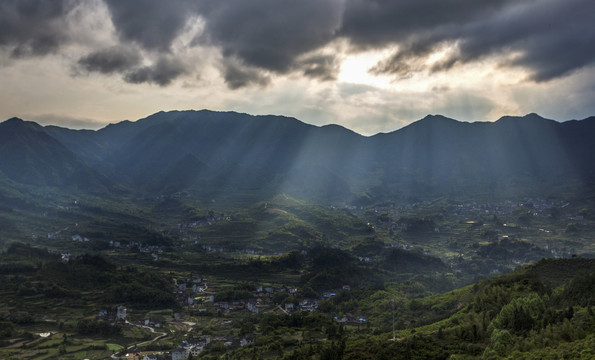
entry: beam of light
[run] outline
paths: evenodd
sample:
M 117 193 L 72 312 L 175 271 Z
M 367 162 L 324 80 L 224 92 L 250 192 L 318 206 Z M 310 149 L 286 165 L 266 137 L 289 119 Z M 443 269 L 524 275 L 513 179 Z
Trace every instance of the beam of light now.
M 369 177 L 372 163 L 372 153 L 366 143 L 366 138 L 334 125 L 317 128 L 310 128 L 305 135 L 292 163 L 288 167 L 277 189 L 277 193 L 286 193 L 293 197 L 305 199 L 312 201 L 318 199 L 324 202 L 349 203 L 356 197 L 370 188 L 377 185 L 376 180 Z

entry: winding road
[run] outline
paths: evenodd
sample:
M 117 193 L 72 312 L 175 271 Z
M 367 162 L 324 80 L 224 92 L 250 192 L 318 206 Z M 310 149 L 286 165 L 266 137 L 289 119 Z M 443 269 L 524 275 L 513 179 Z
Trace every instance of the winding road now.
M 158 334 L 155 338 L 139 343 L 132 345 L 127 346 L 124 350 L 131 350 L 132 348 L 142 346 L 156 341 L 166 336 L 168 334 L 165 332 L 156 332 L 151 326 L 133 324 L 126 320 L 125 324 L 138 327 L 149 329 L 150 332 L 154 334 Z M 118 356 L 116 354 L 112 354 L 111 357 L 113 359 L 118 359 Z

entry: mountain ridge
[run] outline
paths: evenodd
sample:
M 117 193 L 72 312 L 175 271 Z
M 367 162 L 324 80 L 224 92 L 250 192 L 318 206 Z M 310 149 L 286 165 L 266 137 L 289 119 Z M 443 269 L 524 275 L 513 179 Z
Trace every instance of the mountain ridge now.
M 29 167 L 29 171 L 49 161 L 47 154 L 59 155 L 62 165 L 47 169 L 38 178 L 67 172 L 64 166 L 68 163 L 87 174 L 86 179 L 105 177 L 114 184 L 143 192 L 165 191 L 169 192 L 190 190 L 200 196 L 225 193 L 231 196 L 249 191 L 256 199 L 288 190 L 292 196 L 318 201 L 356 201 L 361 198 L 375 199 L 470 194 L 497 196 L 543 193 L 556 189 L 573 187 L 583 189 L 592 185 L 595 174 L 595 140 L 595 117 L 565 122 L 550 120 L 533 113 L 520 117 L 505 116 L 494 122 L 463 122 L 440 115 L 429 115 L 401 129 L 366 137 L 339 125 L 315 126 L 290 117 L 201 110 L 159 112 L 133 122 L 129 121 L 109 125 L 99 130 L 74 130 L 52 126 L 41 126 L 35 123 L 12 118 L 0 124 L 7 139 L 18 133 L 45 139 L 36 145 L 20 143 L 19 149 L 33 148 L 12 153 L 4 147 L 5 163 L 12 161 L 12 168 L 0 167 L 0 171 L 21 182 L 16 164 L 38 164 Z M 69 182 L 58 176 L 51 185 L 64 185 Z M 184 178 L 177 181 L 176 172 Z
M 27 120 L 17 117 L 12 117 L 3 121 L 4 122 L 16 119 L 24 122 L 33 123 L 44 128 L 52 128 L 67 129 L 72 131 L 89 132 L 110 132 L 115 129 L 141 123 L 145 124 L 144 127 L 153 126 L 157 121 L 159 116 L 175 114 L 198 114 L 202 113 L 219 114 L 240 115 L 249 118 L 276 118 L 289 119 L 315 127 L 319 128 L 332 127 L 339 127 L 363 137 L 373 137 L 379 135 L 394 133 L 416 123 L 437 120 L 435 119 L 453 121 L 460 124 L 494 124 L 501 121 L 518 120 L 523 121 L 537 118 L 556 123 L 580 122 L 586 120 L 595 120 L 595 115 L 587 117 L 583 119 L 576 119 L 556 120 L 545 118 L 536 113 L 529 113 L 521 116 L 509 115 L 504 115 L 493 121 L 485 120 L 465 121 L 456 119 L 440 114 L 429 114 L 400 128 L 386 132 L 380 132 L 370 135 L 363 135 L 342 125 L 332 123 L 321 125 L 314 125 L 290 116 L 267 114 L 269 115 L 255 115 L 234 111 L 218 111 L 205 109 L 199 110 L 178 110 L 160 111 L 136 120 L 123 120 L 116 122 L 107 124 L 103 127 L 98 129 L 71 129 L 57 124 L 41 125 L 34 121 Z

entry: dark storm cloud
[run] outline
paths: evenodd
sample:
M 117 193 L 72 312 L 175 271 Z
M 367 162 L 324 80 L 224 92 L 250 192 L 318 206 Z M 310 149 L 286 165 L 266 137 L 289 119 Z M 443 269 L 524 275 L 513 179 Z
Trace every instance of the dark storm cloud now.
M 238 58 L 247 65 L 278 73 L 285 73 L 296 70 L 307 70 L 308 63 L 305 69 L 301 69 L 298 58 L 303 55 L 316 50 L 326 45 L 335 38 L 335 33 L 340 25 L 342 9 L 342 1 L 303 0 L 299 1 L 287 0 L 231 0 L 227 1 L 207 0 L 202 3 L 201 11 L 206 22 L 206 30 L 196 41 L 201 42 L 207 41 L 222 48 L 224 56 Z
M 191 7 L 192 2 L 187 0 L 170 0 L 166 1 L 158 0 L 105 0 L 111 15 L 111 18 L 118 34 L 122 40 L 134 42 L 146 49 L 161 51 L 169 51 L 173 41 L 181 32 L 192 14 Z
M 466 0 L 442 0 L 368 1 L 352 0 L 347 3 L 341 35 L 348 38 L 356 48 L 382 47 L 389 45 L 398 45 L 398 51 L 372 69 L 375 74 L 392 74 L 403 76 L 426 69 L 432 72 L 448 70 L 460 63 L 466 63 L 497 55 L 515 55 L 514 59 L 502 64 L 520 66 L 530 70 L 535 81 L 544 81 L 566 75 L 595 61 L 595 28 L 592 24 L 592 15 L 595 11 L 595 3 L 591 0 L 571 0 L 515 1 L 493 0 L 484 1 Z M 455 50 L 445 59 L 428 67 L 424 63 L 428 55 L 446 44 L 456 44 Z
M 138 84 L 143 83 L 150 83 L 165 86 L 170 84 L 177 77 L 187 72 L 187 67 L 179 60 L 171 57 L 163 56 L 150 66 L 144 66 L 130 71 L 125 74 L 124 80 L 130 83 L 134 83 Z
M 129 47 L 119 46 L 112 47 L 96 51 L 85 56 L 78 60 L 78 64 L 87 71 L 98 72 L 106 74 L 121 72 L 126 71 L 139 64 L 141 58 L 138 51 Z
M 224 70 L 223 68 L 225 82 L 230 89 L 238 89 L 252 85 L 265 86 L 270 83 L 270 77 L 263 74 L 258 70 L 241 65 L 232 60 L 226 60 L 224 63 Z
M 588 0 L 566 0 L 560 2 L 550 1 L 551 6 L 532 9 L 527 9 L 522 16 L 517 16 L 514 26 L 519 28 L 518 33 L 525 36 L 519 36 L 512 46 L 516 49 L 523 50 L 521 56 L 511 63 L 522 66 L 532 70 L 534 81 L 545 81 L 568 74 L 574 70 L 584 67 L 595 62 L 595 27 L 593 23 L 593 14 L 595 14 L 595 2 Z M 491 46 L 497 47 L 508 38 L 504 36 L 495 40 Z M 480 52 L 483 48 L 477 40 L 465 47 L 469 48 L 476 44 L 475 50 Z M 510 29 L 509 23 L 501 27 L 508 30 L 508 33 L 502 32 L 510 37 L 516 36 Z M 487 28 L 485 32 L 487 34 L 495 29 Z
M 308 77 L 318 79 L 324 81 L 336 80 L 336 78 L 340 70 L 340 64 L 337 58 L 332 55 L 317 55 L 306 58 L 298 63 L 298 67 L 303 70 L 303 74 Z
M 482 20 L 490 17 L 509 3 L 516 3 L 524 0 L 485 0 L 481 1 L 469 0 L 347 0 L 340 35 L 349 38 L 354 46 L 361 48 L 368 48 L 381 47 L 391 44 L 410 42 L 420 37 L 427 37 L 437 31 L 451 31 L 473 21 Z
M 406 77 L 417 72 L 445 72 L 459 65 L 497 56 L 502 66 L 518 66 L 528 70 L 534 82 L 545 81 L 570 74 L 575 70 L 595 63 L 595 26 L 591 25 L 595 7 L 594 0 L 300 0 L 126 0 L 104 0 L 120 44 L 108 49 L 91 49 L 89 54 L 79 59 L 78 65 L 87 70 L 106 74 L 122 73 L 128 82 L 168 85 L 174 78 L 191 70 L 184 67 L 185 62 L 171 60 L 185 56 L 173 45 L 181 34 L 192 29 L 192 21 L 201 21 L 200 31 L 189 46 L 213 46 L 221 51 L 223 63 L 219 66 L 230 88 L 266 84 L 276 74 L 300 73 L 307 77 L 322 80 L 335 80 L 340 68 L 340 55 L 320 51 L 331 43 L 335 46 L 343 40 L 355 51 L 393 46 L 397 51 L 372 68 L 373 73 Z M 73 31 L 79 31 L 69 15 L 75 8 L 86 11 L 90 3 L 71 0 L 0 0 L 0 46 L 14 57 L 40 55 L 56 52 L 64 45 L 77 41 Z M 427 64 L 427 57 L 446 46 L 450 46 L 450 53 L 438 62 Z M 142 59 L 152 61 L 153 65 L 138 68 Z M 130 46 L 139 47 L 138 56 L 125 49 Z
M 157 53 L 171 53 L 173 41 L 186 29 L 190 20 L 203 19 L 205 23 L 204 30 L 194 38 L 193 45 L 214 45 L 220 48 L 224 57 L 223 74 L 226 82 L 230 88 L 239 88 L 244 86 L 269 84 L 270 79 L 263 72 L 277 73 L 302 72 L 305 76 L 322 80 L 335 79 L 340 66 L 333 56 L 313 54 L 335 38 L 335 32 L 339 29 L 343 7 L 343 0 L 303 0 L 298 2 L 291 0 L 231 0 L 227 1 L 211 0 L 176 0 L 165 3 L 160 0 L 135 0 L 129 1 L 105 0 L 118 37 L 124 43 L 133 43 L 145 50 L 145 57 Z M 125 53 L 112 49 L 97 52 L 80 59 L 80 64 L 88 70 L 107 73 L 127 70 L 126 65 L 133 59 Z M 146 67 L 126 74 L 125 80 L 137 83 L 150 81 L 153 68 Z
M 76 3 L 65 0 L 46 1 L 26 0 L 1 0 L 0 5 L 0 47 L 10 47 L 12 56 L 16 57 L 45 55 L 56 51 L 61 45 L 69 40 L 65 18 L 67 14 L 71 11 Z
M 595 28 L 592 24 L 592 15 L 595 11 L 595 2 L 588 0 L 568 0 L 564 1 L 546 1 L 538 2 L 539 6 L 527 6 L 536 4 L 529 2 L 524 6 L 518 5 L 484 21 L 477 22 L 464 29 L 465 33 L 458 36 L 459 42 L 459 52 L 445 60 L 437 70 L 446 70 L 458 62 L 469 62 L 491 55 L 506 53 L 516 53 L 516 58 L 502 64 L 521 66 L 530 71 L 532 79 L 539 82 L 563 76 L 595 62 Z

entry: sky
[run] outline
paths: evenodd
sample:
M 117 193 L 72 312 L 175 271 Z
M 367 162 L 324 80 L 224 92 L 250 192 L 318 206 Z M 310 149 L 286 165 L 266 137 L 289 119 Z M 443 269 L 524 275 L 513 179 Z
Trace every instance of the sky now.
M 522 115 L 533 112 L 554 120 L 582 119 L 595 114 L 595 0 L 155 0 L 46 0 L 0 0 L 0 121 L 14 116 L 44 124 L 55 124 L 66 127 L 95 129 L 124 120 L 136 120 L 162 110 L 204 109 L 290 116 L 314 125 L 339 124 L 364 135 L 396 130 L 429 114 L 440 114 L 463 121 L 494 121 L 505 115 Z

